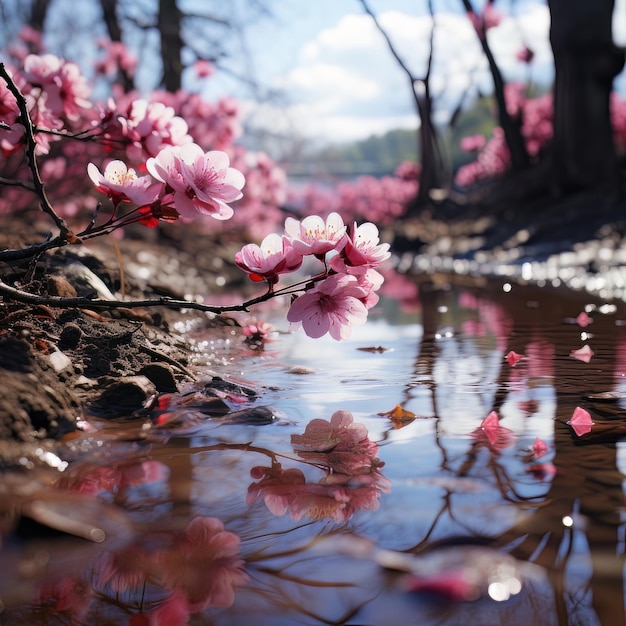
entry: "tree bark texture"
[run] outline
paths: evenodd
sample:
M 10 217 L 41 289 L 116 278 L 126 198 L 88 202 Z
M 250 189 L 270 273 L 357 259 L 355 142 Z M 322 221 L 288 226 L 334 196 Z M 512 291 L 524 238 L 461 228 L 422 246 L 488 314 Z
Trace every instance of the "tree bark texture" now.
M 117 8 L 118 10 L 118 0 L 100 0 L 103 18 L 111 41 L 116 42 L 122 42 L 122 30 L 119 22 Z M 134 82 L 131 76 L 122 68 L 118 68 L 117 82 L 122 86 L 126 94 L 134 88 Z
M 612 38 L 612 17 L 615 0 L 548 0 L 551 17 L 550 39 L 555 61 L 554 104 L 554 133 L 552 147 L 553 169 L 557 188 L 563 191 L 595 187 L 617 182 L 617 162 L 610 116 L 610 97 L 614 79 L 624 66 L 624 53 L 615 47 Z
M 182 13 L 177 4 L 176 0 L 159 0 L 158 27 L 160 33 L 161 47 L 161 55 L 163 66 L 163 85 L 168 92 L 176 92 L 182 87 L 182 54 L 183 42 L 181 30 L 182 26 Z

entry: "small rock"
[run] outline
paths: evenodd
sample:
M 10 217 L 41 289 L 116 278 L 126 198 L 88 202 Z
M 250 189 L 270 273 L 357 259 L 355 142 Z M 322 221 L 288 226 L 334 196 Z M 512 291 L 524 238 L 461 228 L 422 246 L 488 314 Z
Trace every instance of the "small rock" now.
M 88 408 L 88 412 L 95 416 L 107 418 L 125 417 L 142 408 L 149 397 L 156 393 L 155 385 L 145 376 L 133 376 L 123 378 L 108 385 L 100 395 Z
M 59 347 L 62 349 L 73 349 L 78 346 L 84 334 L 81 328 L 76 323 L 67 323 L 61 332 L 59 339 Z
M 48 277 L 48 291 L 50 295 L 73 298 L 78 295 L 76 290 L 72 284 L 68 280 L 61 276 L 53 276 Z
M 159 363 L 149 363 L 141 368 L 138 373 L 138 374 L 147 378 L 153 383 L 158 391 L 164 393 L 173 393 L 177 391 L 177 384 L 171 369 L 166 365 Z
M 55 351 L 48 356 L 49 361 L 54 370 L 58 373 L 62 371 L 67 368 L 71 367 L 72 363 L 70 358 L 67 355 L 60 351 Z

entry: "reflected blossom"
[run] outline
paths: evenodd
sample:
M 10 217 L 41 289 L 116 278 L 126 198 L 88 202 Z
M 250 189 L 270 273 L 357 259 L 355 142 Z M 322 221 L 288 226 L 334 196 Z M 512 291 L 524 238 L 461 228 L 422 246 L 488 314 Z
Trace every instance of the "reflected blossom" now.
M 250 485 L 246 501 L 250 506 L 262 497 L 270 513 L 279 516 L 288 512 L 295 522 L 304 518 L 317 519 L 328 519 L 339 522 L 347 521 L 357 510 L 378 510 L 381 491 L 387 494 L 390 490 L 390 482 L 377 470 L 369 474 L 357 476 L 349 476 L 337 474 L 328 474 L 317 483 L 307 483 L 303 472 L 296 468 L 283 470 L 281 466 L 277 465 L 271 468 L 263 467 L 252 468 L 251 476 L 259 481 Z
M 105 492 L 123 491 L 129 487 L 141 484 L 161 481 L 167 477 L 169 470 L 167 466 L 157 461 L 143 461 L 141 462 L 127 462 L 116 465 L 102 466 L 82 467 L 80 471 L 74 473 L 67 472 L 60 483 L 65 488 L 87 494 L 95 495 Z
M 69 618 L 69 622 L 73 624 L 80 624 L 84 623 L 92 600 L 94 596 L 91 586 L 84 581 L 76 577 L 70 576 L 60 576 L 54 580 L 47 581 L 40 587 L 37 602 L 43 605 L 53 605 L 56 611 L 65 613 Z
M 117 592 L 139 589 L 148 581 L 161 586 L 170 594 L 170 598 L 154 612 L 162 616 L 171 612 L 178 616 L 203 610 L 211 606 L 228 607 L 234 603 L 235 587 L 245 584 L 248 580 L 243 560 L 239 558 L 240 541 L 238 536 L 226 530 L 219 519 L 210 517 L 197 517 L 191 520 L 183 532 L 157 534 L 148 537 L 149 541 L 134 545 L 123 551 L 108 554 L 102 559 L 97 575 L 97 586 L 107 586 Z M 177 623 L 163 621 L 158 623 Z
M 541 438 L 537 437 L 534 442 L 532 448 L 533 455 L 537 459 L 544 455 L 548 451 L 548 447 L 544 441 Z

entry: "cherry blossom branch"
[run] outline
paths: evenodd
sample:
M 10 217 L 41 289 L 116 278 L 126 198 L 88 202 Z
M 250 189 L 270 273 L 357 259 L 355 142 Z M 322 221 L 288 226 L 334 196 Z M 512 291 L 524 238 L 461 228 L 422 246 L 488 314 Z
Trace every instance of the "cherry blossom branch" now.
M 240 304 L 219 306 L 166 297 L 154 299 L 129 300 L 125 301 L 119 300 L 91 299 L 83 297 L 66 297 L 34 294 L 11 286 L 0 280 L 0 295 L 25 304 L 44 305 L 59 308 L 74 308 L 97 309 L 141 308 L 162 307 L 170 309 L 190 309 L 219 314 L 230 312 L 248 312 L 251 307 L 279 296 L 289 295 L 301 291 L 310 285 L 326 278 L 327 274 L 322 274 L 277 290 L 268 289 L 264 294 L 250 299 Z
M 52 206 L 46 194 L 43 182 L 40 175 L 36 155 L 36 150 L 37 144 L 34 133 L 34 126 L 29 114 L 26 99 L 19 89 L 6 68 L 4 63 L 0 62 L 0 75 L 6 83 L 9 90 L 15 98 L 20 114 L 20 122 L 25 130 L 27 163 L 31 172 L 35 192 L 39 198 L 41 209 L 53 219 L 60 232 L 60 240 L 61 244 L 71 238 L 71 232 L 65 220 L 58 215 Z

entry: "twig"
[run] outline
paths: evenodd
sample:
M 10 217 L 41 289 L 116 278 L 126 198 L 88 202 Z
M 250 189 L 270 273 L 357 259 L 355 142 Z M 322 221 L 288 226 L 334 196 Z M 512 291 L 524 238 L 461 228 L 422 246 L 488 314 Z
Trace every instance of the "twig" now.
M 25 259 L 37 256 L 42 253 L 50 249 L 63 246 L 66 242 L 58 235 L 54 237 L 49 237 L 43 242 L 25 247 L 26 248 L 0 250 L 0 262 L 8 262 Z
M 28 111 L 26 98 L 20 91 L 7 70 L 4 63 L 0 63 L 0 75 L 6 83 L 9 90 L 15 97 L 20 114 L 20 122 L 25 129 L 26 145 L 26 154 L 33 181 L 34 189 L 40 200 L 41 209 L 51 217 L 59 229 L 60 233 L 59 240 L 62 243 L 68 240 L 68 237 L 71 233 L 66 221 L 58 215 L 52 206 L 46 195 L 43 182 L 40 175 L 36 158 L 36 150 L 37 144 L 34 133 L 34 127 Z
M 0 177 L 0 185 L 9 186 L 14 186 L 26 189 L 30 191 L 34 192 L 35 190 L 34 186 L 29 182 L 19 180 L 9 179 L 4 177 Z
M 190 309 L 219 314 L 228 312 L 249 311 L 250 307 L 269 300 L 277 296 L 293 294 L 306 288 L 305 286 L 319 281 L 326 277 L 326 272 L 302 282 L 287 286 L 277 291 L 269 290 L 263 294 L 239 304 L 219 306 L 165 297 L 154 299 L 132 300 L 124 301 L 118 300 L 91 299 L 83 297 L 67 297 L 33 294 L 11 286 L 0 280 L 0 295 L 27 304 L 45 305 L 60 308 L 110 309 L 125 308 L 141 308 L 162 307 L 170 309 Z

